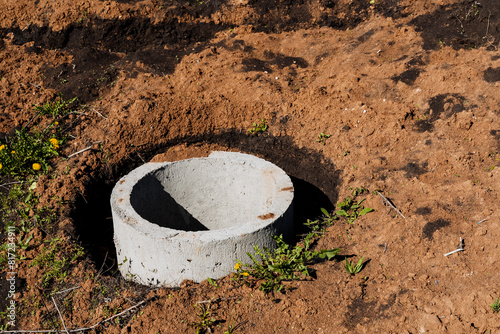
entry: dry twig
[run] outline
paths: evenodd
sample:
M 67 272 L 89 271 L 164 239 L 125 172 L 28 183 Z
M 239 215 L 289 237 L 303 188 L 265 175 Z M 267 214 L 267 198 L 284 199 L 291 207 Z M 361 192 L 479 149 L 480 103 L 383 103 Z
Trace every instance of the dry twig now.
M 481 224 L 483 222 L 489 220 L 487 219 L 488 218 L 484 219 L 478 222 L 477 224 Z
M 97 282 L 97 278 L 102 274 L 102 270 L 104 266 L 107 259 L 108 253 L 109 252 L 106 252 L 103 262 L 100 269 L 99 270 L 94 280 L 96 282 Z
M 488 36 L 490 23 L 491 11 L 489 11 L 488 19 L 487 23 L 487 27 L 485 37 L 487 37 Z
M 0 187 L 5 187 L 9 185 L 18 184 L 23 183 L 23 181 L 15 181 L 17 182 L 13 182 L 2 184 L 0 184 Z
M 444 256 L 448 256 L 455 253 L 460 251 L 464 251 L 464 243 L 462 238 L 460 236 L 460 241 L 458 247 L 457 245 L 457 249 L 448 253 L 444 254 Z
M 214 302 L 218 302 L 220 301 L 233 299 L 242 298 L 239 296 L 234 296 L 232 297 L 214 298 L 209 300 L 205 300 L 196 302 L 198 304 L 209 303 Z
M 113 316 L 106 319 L 100 321 L 90 327 L 73 329 L 74 330 L 68 330 L 65 328 L 65 333 L 73 333 L 82 332 L 86 331 L 91 330 L 104 323 L 112 320 L 134 309 L 151 300 L 156 297 L 153 297 L 148 299 L 144 300 L 129 308 Z M 14 330 L 10 331 L 0 331 L 0 334 L 5 333 L 61 333 L 61 330 Z M 57 309 L 57 304 L 56 307 Z M 63 324 L 64 326 L 64 321 Z
M 81 150 L 71 154 L 67 157 L 67 159 L 71 158 L 71 157 L 84 152 L 88 150 L 92 149 L 92 146 L 88 146 L 90 147 L 87 147 Z M 93 146 L 95 144 L 98 144 L 102 142 L 103 141 L 99 141 L 94 143 L 93 142 Z
M 54 295 L 56 294 L 60 294 L 74 290 L 80 288 L 80 286 L 77 286 L 70 288 L 57 292 L 54 293 Z
M 405 219 L 405 216 L 393 205 L 391 201 L 384 196 L 379 192 L 377 190 L 377 192 L 381 197 L 382 202 L 384 205 L 385 206 L 390 206 L 392 208 L 400 215 Z
M 90 147 L 87 147 L 81 150 L 71 154 L 67 157 L 68 159 L 76 155 L 84 152 L 91 149 L 92 147 L 93 146 L 88 146 Z
M 66 333 L 69 333 L 67 329 L 63 318 L 61 313 L 53 296 L 51 296 L 51 298 L 53 302 L 58 313 L 63 325 L 64 329 Z
M 106 117 L 100 113 L 100 112 L 93 108 L 91 110 L 95 112 L 100 116 L 105 119 L 107 119 L 107 117 Z

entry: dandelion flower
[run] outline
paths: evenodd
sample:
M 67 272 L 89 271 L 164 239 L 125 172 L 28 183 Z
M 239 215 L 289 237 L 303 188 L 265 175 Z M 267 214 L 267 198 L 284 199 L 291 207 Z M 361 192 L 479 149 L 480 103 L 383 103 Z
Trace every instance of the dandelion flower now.
M 236 263 L 234 267 L 235 270 L 239 270 L 241 268 L 241 264 L 240 263 Z
M 0 151 L 4 149 L 6 146 L 5 145 L 1 145 L 0 147 Z
M 56 122 L 53 123 L 56 125 L 58 125 L 60 123 L 56 121 Z
M 0 170 L 1 170 L 3 166 L 0 162 Z
M 59 143 L 57 139 L 56 138 L 52 138 L 50 139 L 49 140 L 49 141 L 55 149 L 58 149 L 59 147 Z
M 11 154 L 15 154 L 17 152 L 13 150 L 12 152 L 11 150 Z
M 243 272 L 242 275 L 246 277 L 247 276 L 249 276 L 249 273 L 247 272 Z
M 34 163 L 32 166 L 33 170 L 37 171 L 41 169 L 41 165 L 38 163 Z

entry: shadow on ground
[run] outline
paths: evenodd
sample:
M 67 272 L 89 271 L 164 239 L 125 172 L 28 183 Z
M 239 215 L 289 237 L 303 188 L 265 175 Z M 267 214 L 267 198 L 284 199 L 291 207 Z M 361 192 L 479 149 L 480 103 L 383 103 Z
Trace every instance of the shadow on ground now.
M 420 32 L 424 42 L 423 47 L 428 50 L 436 49 L 444 45 L 449 45 L 456 49 L 473 49 L 478 47 L 485 46 L 490 50 L 497 50 L 497 46 L 500 40 L 500 8 L 497 0 L 486 0 L 481 2 L 475 1 L 460 1 L 454 4 L 447 6 L 443 6 L 433 13 L 416 17 L 409 23 L 416 27 L 418 32 Z
M 187 136 L 174 139 L 163 145 L 152 146 L 133 153 L 119 164 L 103 170 L 100 176 L 86 186 L 85 196 L 79 196 L 74 205 L 71 215 L 76 227 L 76 231 L 84 247 L 91 253 L 91 257 L 99 268 L 106 262 L 107 267 L 116 266 L 110 203 L 111 191 L 117 181 L 123 176 L 143 163 L 138 154 L 148 161 L 157 154 L 164 153 L 170 147 L 182 144 L 194 145 L 199 144 L 216 144 L 231 149 L 237 149 L 242 152 L 257 155 L 275 164 L 284 170 L 292 179 L 295 189 L 295 199 L 294 204 L 296 233 L 301 235 L 305 230 L 303 226 L 307 219 L 314 219 L 321 216 L 321 208 L 333 211 L 338 195 L 337 186 L 340 182 L 340 172 L 330 160 L 325 158 L 321 153 L 305 148 L 297 148 L 289 137 L 274 137 L 270 135 L 251 136 L 238 130 L 228 130 L 221 133 L 195 136 Z

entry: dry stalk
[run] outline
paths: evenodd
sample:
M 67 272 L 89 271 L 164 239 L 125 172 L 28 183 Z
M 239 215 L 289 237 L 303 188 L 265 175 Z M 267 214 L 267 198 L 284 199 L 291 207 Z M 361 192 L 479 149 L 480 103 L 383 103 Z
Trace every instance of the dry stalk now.
M 53 296 L 51 296 L 51 298 L 53 302 L 58 313 L 63 325 L 64 329 L 66 333 L 69 333 L 66 326 L 63 318 L 61 313 Z
M 71 154 L 66 158 L 68 159 L 76 155 L 84 152 L 91 149 L 92 147 L 93 146 L 88 146 L 90 147 L 87 147 L 81 150 Z M 93 145 L 96 144 L 98 144 L 102 142 L 103 141 L 97 141 L 99 142 L 94 142 Z
M 4 331 L 0 331 L 0 334 L 7 333 L 62 333 L 66 332 L 67 333 L 74 333 L 87 331 L 91 330 L 104 323 L 112 320 L 138 307 L 151 300 L 156 297 L 153 297 L 142 301 L 131 307 L 130 307 L 123 311 L 113 316 L 106 319 L 100 321 L 93 325 L 89 327 L 73 329 L 74 330 L 67 330 L 65 326 L 63 320 L 63 326 L 65 327 L 65 331 L 57 330 L 58 329 L 52 330 L 20 330 Z M 56 309 L 59 311 L 56 304 Z
M 392 208 L 400 215 L 405 219 L 405 216 L 394 206 L 390 200 L 389 200 L 379 192 L 377 190 L 377 192 L 381 197 L 382 202 L 384 205 L 385 206 L 390 206 Z

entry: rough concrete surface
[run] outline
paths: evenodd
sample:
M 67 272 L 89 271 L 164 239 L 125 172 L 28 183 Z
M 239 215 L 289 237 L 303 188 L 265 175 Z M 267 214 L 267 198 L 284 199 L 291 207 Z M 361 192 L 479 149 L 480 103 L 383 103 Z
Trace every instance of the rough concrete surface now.
M 237 259 L 249 262 L 246 252 L 252 252 L 255 245 L 272 249 L 275 244 L 271 235 L 283 234 L 286 238 L 293 234 L 293 185 L 289 177 L 274 164 L 250 155 L 231 152 L 214 152 L 207 157 L 162 163 L 148 163 L 136 169 L 121 179 L 113 190 L 111 198 L 115 243 L 122 276 L 147 285 L 174 287 L 186 279 L 199 282 L 207 278 L 220 278 L 232 272 Z

